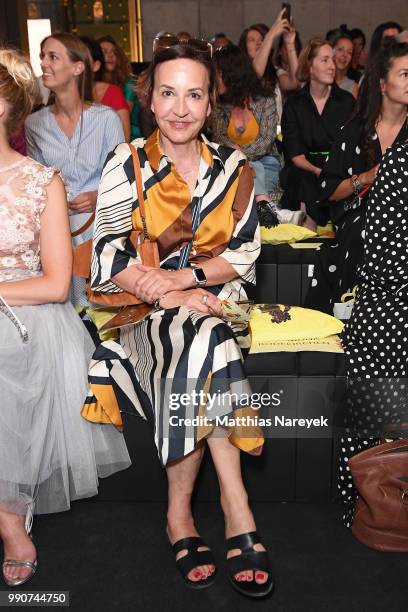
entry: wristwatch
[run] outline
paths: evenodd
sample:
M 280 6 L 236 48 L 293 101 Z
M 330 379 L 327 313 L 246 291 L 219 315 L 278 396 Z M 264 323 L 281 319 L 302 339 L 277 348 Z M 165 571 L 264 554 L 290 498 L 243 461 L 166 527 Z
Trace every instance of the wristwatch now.
M 353 188 L 354 193 L 357 195 L 362 191 L 363 187 L 363 186 L 358 177 L 358 175 L 353 175 L 351 178 L 351 184 Z
M 201 287 L 205 286 L 207 282 L 207 278 L 203 269 L 199 267 L 195 267 L 194 269 L 192 266 L 191 270 L 195 279 L 196 283 L 196 286 Z

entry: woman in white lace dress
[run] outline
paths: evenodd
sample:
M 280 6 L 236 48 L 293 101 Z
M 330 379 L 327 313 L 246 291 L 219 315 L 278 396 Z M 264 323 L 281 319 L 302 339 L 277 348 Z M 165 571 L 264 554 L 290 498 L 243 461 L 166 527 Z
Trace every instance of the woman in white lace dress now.
M 2 402 L 0 414 L 0 533 L 4 549 L 3 575 L 7 585 L 14 586 L 27 581 L 35 572 L 37 565 L 35 548 L 29 535 L 33 507 L 37 513 L 60 512 L 69 508 L 71 500 L 97 494 L 98 476 L 106 476 L 129 465 L 130 461 L 121 435 L 113 427 L 93 426 L 79 415 L 87 390 L 87 365 L 94 345 L 71 304 L 66 302 L 71 278 L 72 254 L 65 188 L 55 169 L 44 166 L 10 149 L 7 136 L 21 125 L 32 107 L 35 79 L 28 61 L 13 51 L 2 49 L 0 53 L 0 390 Z

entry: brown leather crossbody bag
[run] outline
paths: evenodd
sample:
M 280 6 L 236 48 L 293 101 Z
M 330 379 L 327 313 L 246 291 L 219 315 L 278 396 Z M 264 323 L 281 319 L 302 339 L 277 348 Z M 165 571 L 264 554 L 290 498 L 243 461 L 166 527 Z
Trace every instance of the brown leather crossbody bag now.
M 120 315 L 129 324 L 135 322 L 144 316 L 145 312 L 152 309 L 151 305 L 144 302 L 134 295 L 124 291 L 117 293 L 103 293 L 91 289 L 89 279 L 90 275 L 92 252 L 92 238 L 82 244 L 73 248 L 73 275 L 87 279 L 86 290 L 88 299 L 92 303 L 105 306 L 121 308 Z M 143 230 L 132 229 L 129 239 L 137 251 L 143 264 L 152 267 L 160 267 L 160 262 L 157 243 L 150 239 L 146 222 L 146 215 L 141 171 L 139 157 L 134 146 L 129 144 L 133 160 L 133 164 L 137 193 L 139 210 L 142 222 Z M 95 215 L 93 214 L 83 226 L 70 235 L 74 237 L 81 234 L 92 225 Z

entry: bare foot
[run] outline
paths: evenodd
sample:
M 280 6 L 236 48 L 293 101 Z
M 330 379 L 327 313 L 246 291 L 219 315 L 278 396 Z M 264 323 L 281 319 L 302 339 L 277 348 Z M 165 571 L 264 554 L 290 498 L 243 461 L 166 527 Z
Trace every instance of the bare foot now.
M 171 544 L 173 544 L 181 539 L 188 537 L 195 537 L 199 535 L 194 525 L 193 519 L 187 520 L 171 520 L 168 516 L 168 522 L 166 531 Z M 212 565 L 204 565 L 195 567 L 188 573 L 187 578 L 193 582 L 196 582 L 207 579 L 215 570 L 215 565 L 211 564 Z M 183 549 L 176 554 L 176 560 L 180 559 L 186 556 L 188 553 L 187 549 Z M 209 548 L 204 546 L 197 549 L 199 551 L 209 550 Z
M 252 513 L 248 505 L 246 504 L 239 508 L 235 504 L 231 506 L 231 511 L 225 510 L 226 506 L 224 503 L 223 505 L 225 516 L 225 534 L 227 539 L 240 534 L 256 531 L 256 524 Z M 258 570 L 255 571 L 255 577 L 253 570 L 247 570 L 237 573 L 234 577 L 236 581 L 251 581 L 255 580 L 258 584 L 264 584 L 268 579 L 268 573 Z M 232 549 L 227 552 L 227 559 L 240 555 L 242 553 L 241 549 Z M 260 543 L 254 545 L 254 550 L 261 552 L 267 549 Z
M 36 559 L 36 550 L 31 539 L 26 533 L 24 525 L 24 517 L 16 514 L 8 514 L 6 519 L 4 519 L 6 513 L 2 513 L 2 523 L 1 536 L 3 541 L 4 553 L 4 560 L 10 559 L 17 560 L 34 562 Z M 21 580 L 32 574 L 32 570 L 28 567 L 7 565 L 3 565 L 3 575 L 8 580 Z

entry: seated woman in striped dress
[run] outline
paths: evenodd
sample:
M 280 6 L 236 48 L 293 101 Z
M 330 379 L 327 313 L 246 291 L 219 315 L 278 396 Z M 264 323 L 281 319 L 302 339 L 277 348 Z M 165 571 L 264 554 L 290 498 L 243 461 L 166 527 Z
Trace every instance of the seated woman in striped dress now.
M 215 580 L 216 570 L 213 554 L 199 537 L 191 511 L 191 497 L 207 441 L 218 476 L 226 527 L 227 555 L 231 579 L 235 588 L 252 596 L 267 595 L 272 589 L 273 583 L 265 550 L 259 539 L 241 475 L 240 449 L 259 455 L 264 441 L 253 408 L 240 408 L 237 402 L 224 400 L 248 389 L 242 363 L 242 353 L 231 328 L 221 320 L 220 299 L 245 299 L 244 282 L 254 282 L 254 265 L 260 249 L 258 222 L 254 205 L 252 173 L 242 152 L 210 143 L 200 132 L 211 109 L 214 74 L 211 62 L 211 46 L 198 40 L 195 47 L 168 35 L 156 38 L 154 58 L 150 70 L 150 97 L 158 128 L 148 139 L 134 141 L 142 172 L 147 229 L 151 238 L 157 241 L 161 266 L 158 270 L 142 264 L 129 238 L 132 228 L 142 229 L 131 153 L 127 144 L 118 145 L 108 159 L 102 174 L 96 213 L 91 285 L 94 290 L 106 293 L 126 291 L 157 307 L 144 320 L 120 329 L 120 344 L 113 341 L 104 342 L 97 350 L 91 363 L 90 380 L 94 397 L 88 398 L 89 417 L 96 408 L 100 391 L 110 374 L 116 370 L 114 388 L 121 387 L 120 404 L 133 395 L 138 412 L 153 421 L 159 458 L 167 472 L 169 487 L 167 534 L 176 554 L 177 564 L 188 585 L 197 588 L 208 586 Z M 254 421 L 243 427 L 215 428 L 215 416 L 250 416 Z M 221 389 L 218 406 L 194 401 L 194 393 Z M 117 369 L 127 359 L 127 381 L 134 381 L 127 386 Z M 206 415 L 209 424 L 189 425 L 187 419 Z M 189 395 L 191 402 L 177 401 L 170 390 Z

